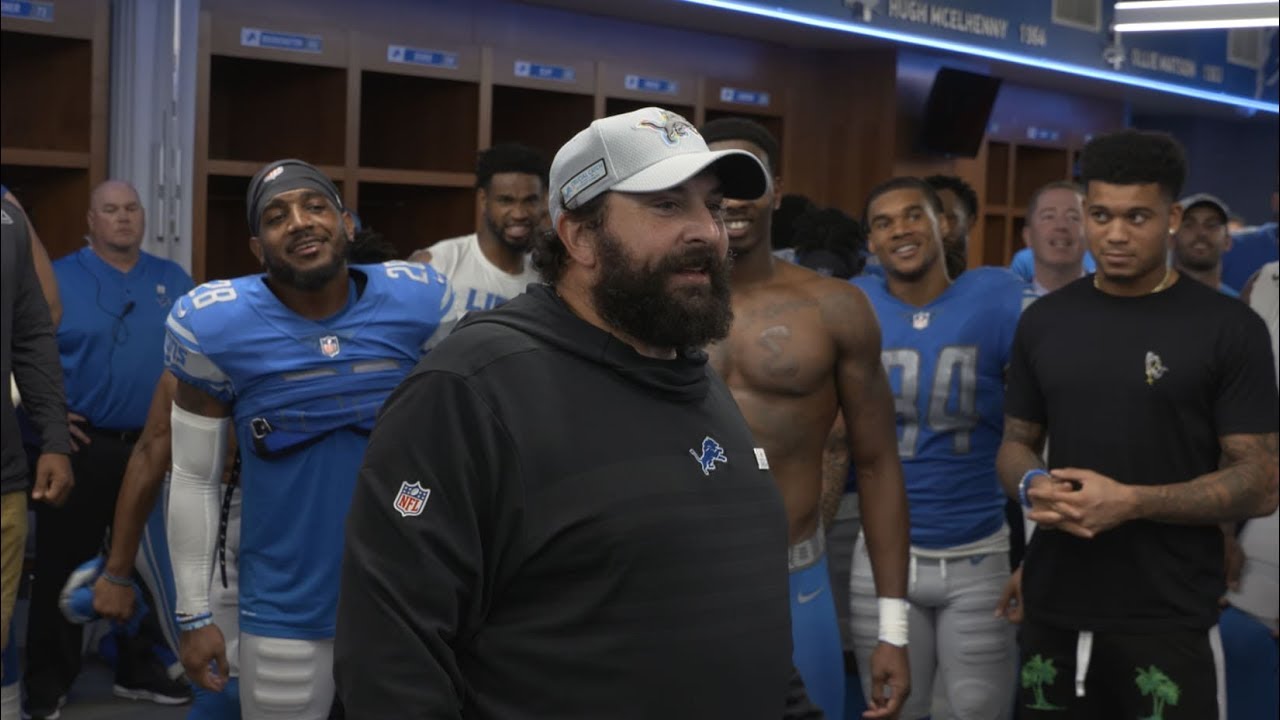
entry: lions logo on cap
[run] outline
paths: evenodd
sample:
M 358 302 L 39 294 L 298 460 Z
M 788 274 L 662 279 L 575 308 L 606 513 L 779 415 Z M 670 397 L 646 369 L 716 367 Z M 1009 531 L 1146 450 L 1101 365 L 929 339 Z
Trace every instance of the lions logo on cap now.
M 695 127 L 682 117 L 676 114 L 660 110 L 657 121 L 648 119 L 642 120 L 636 125 L 634 129 L 647 129 L 657 131 L 661 136 L 664 143 L 669 146 L 678 145 L 682 138 L 699 135 Z
M 263 178 L 263 183 L 272 181 L 278 177 L 282 174 L 284 170 L 284 166 L 280 165 L 273 169 Z

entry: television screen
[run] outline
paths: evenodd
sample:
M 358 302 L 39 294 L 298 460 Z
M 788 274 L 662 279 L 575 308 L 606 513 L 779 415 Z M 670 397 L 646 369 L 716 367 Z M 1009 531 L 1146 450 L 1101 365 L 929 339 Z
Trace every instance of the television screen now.
M 928 97 L 921 122 L 918 147 L 927 153 L 953 156 L 974 157 L 979 150 L 1001 82 L 1000 78 L 945 67 L 938 70 Z

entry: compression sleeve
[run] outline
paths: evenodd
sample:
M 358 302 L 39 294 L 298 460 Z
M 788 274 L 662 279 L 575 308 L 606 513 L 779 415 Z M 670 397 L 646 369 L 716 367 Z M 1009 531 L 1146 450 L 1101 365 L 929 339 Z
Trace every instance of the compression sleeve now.
M 177 596 L 176 611 L 179 616 L 198 616 L 209 612 L 209 592 L 213 556 L 219 521 L 219 491 L 231 422 L 228 418 L 211 418 L 186 411 L 174 404 L 172 411 L 172 467 L 169 506 L 167 516 L 167 534 L 174 571 Z

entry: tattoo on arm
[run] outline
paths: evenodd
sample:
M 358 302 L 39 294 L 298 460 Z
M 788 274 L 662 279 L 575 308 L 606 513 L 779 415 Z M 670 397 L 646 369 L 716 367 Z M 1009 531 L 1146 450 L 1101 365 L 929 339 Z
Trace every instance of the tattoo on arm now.
M 1205 524 L 1233 522 L 1271 513 L 1277 506 L 1278 456 L 1276 433 L 1251 435 L 1240 434 L 1221 437 L 1224 468 L 1186 482 L 1138 488 L 1138 517 L 1174 524 Z
M 846 427 L 842 416 L 838 415 L 829 435 L 824 449 L 823 462 L 823 477 L 821 507 L 822 519 L 825 527 L 830 528 L 834 522 L 843 494 L 849 466 L 849 453 Z
M 1006 415 L 1004 419 L 1004 431 L 1002 441 L 997 454 L 996 463 L 997 475 L 1007 495 L 1011 497 L 1017 497 L 1019 483 L 1023 475 L 1030 469 L 1043 466 L 1042 456 L 1046 433 L 1043 425 Z
M 1004 421 L 1003 441 L 1016 443 L 1024 445 L 1038 455 L 1043 452 L 1045 436 L 1045 431 L 1043 425 L 1033 422 L 1012 417 L 1006 415 Z

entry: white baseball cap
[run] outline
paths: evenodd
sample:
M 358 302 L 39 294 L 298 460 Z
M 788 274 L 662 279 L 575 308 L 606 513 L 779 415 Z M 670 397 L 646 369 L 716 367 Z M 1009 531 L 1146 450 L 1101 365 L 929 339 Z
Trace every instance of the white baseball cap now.
M 751 153 L 741 150 L 711 151 L 694 126 L 678 114 L 656 107 L 647 108 L 596 120 L 561 147 L 553 160 L 550 172 L 549 210 L 554 227 L 564 208 L 576 208 L 607 191 L 635 193 L 656 192 L 674 187 L 709 168 L 720 178 L 723 195 L 736 199 L 756 199 L 765 193 L 769 180 L 763 164 Z

